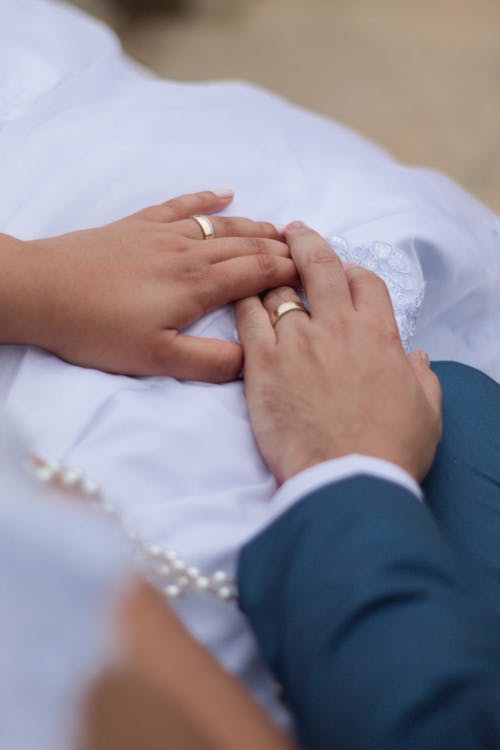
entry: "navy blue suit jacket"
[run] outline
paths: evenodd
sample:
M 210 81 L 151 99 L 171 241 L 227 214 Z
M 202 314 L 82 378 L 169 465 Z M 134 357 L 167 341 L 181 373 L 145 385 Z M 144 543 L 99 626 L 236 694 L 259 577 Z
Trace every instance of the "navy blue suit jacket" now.
M 298 735 L 304 747 L 326 750 L 470 750 L 500 748 L 500 630 L 465 583 L 459 565 L 428 509 L 407 491 L 388 481 L 363 476 L 330 485 L 302 500 L 242 550 L 239 569 L 241 605 L 256 632 L 263 654 L 284 690 L 285 699 L 296 718 Z

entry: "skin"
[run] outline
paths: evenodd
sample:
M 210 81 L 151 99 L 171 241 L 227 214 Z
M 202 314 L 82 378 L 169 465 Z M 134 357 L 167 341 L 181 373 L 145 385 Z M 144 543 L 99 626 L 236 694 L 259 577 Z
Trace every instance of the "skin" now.
M 233 200 L 230 191 L 187 195 L 147 209 L 102 228 L 80 231 L 53 238 L 25 242 L 0 234 L 0 344 L 23 344 L 43 348 L 76 365 L 129 375 L 168 375 L 176 378 L 220 382 L 235 379 L 242 367 L 242 350 L 238 344 L 183 335 L 180 331 L 209 311 L 240 298 L 295 281 L 296 272 L 287 247 L 277 229 L 271 224 L 236 218 L 213 217 L 216 239 L 204 241 L 200 226 L 189 216 L 223 211 Z
M 402 347 L 387 288 L 375 274 L 351 264 L 345 267 L 320 236 L 299 222 L 294 222 L 284 233 L 309 302 L 312 315 L 297 311 L 287 314 L 272 328 L 269 315 L 282 301 L 300 301 L 292 287 L 285 287 L 268 292 L 263 301 L 255 296 L 238 302 L 236 306 L 237 323 L 245 355 L 245 387 L 253 430 L 264 460 L 281 483 L 303 470 L 325 461 L 354 453 L 381 458 L 400 466 L 418 481 L 422 480 L 430 469 L 441 434 L 441 390 L 438 380 L 429 368 L 429 357 L 423 352 L 415 352 L 407 358 Z
M 150 750 L 256 750 L 294 750 L 295 745 L 277 729 L 239 681 L 225 671 L 208 651 L 192 637 L 166 604 L 162 596 L 142 580 L 132 587 L 124 599 L 117 615 L 117 636 L 121 644 L 121 660 L 100 676 L 92 688 L 87 701 L 79 750 L 136 750 L 141 747 Z
M 158 374 L 220 382 L 234 378 L 242 366 L 242 351 L 236 344 L 185 337 L 179 331 L 208 311 L 237 298 L 237 321 L 245 357 L 245 385 L 253 428 L 264 458 L 280 483 L 318 463 L 355 452 L 392 461 L 421 481 L 430 467 L 441 432 L 441 391 L 424 352 L 404 355 L 386 287 L 376 276 L 358 267 L 344 268 L 327 243 L 299 222 L 287 227 L 285 245 L 275 227 L 237 219 L 214 218 L 217 239 L 205 242 L 190 215 L 223 210 L 232 199 L 205 192 L 152 207 L 106 227 L 26 243 L 0 235 L 3 274 L 0 284 L 0 342 L 37 345 L 79 365 L 138 375 Z M 127 601 L 119 618 L 125 661 L 96 685 L 89 701 L 85 747 L 141 746 L 152 741 L 140 733 L 157 721 L 159 748 L 169 735 L 178 748 L 268 747 L 273 749 L 290 747 L 246 694 L 191 637 L 146 584 L 141 584 Z M 282 301 L 299 300 L 293 288 L 297 270 L 310 302 L 311 318 L 302 312 L 289 313 L 272 328 L 269 315 Z M 256 294 L 276 286 L 261 302 Z M 109 711 L 98 713 L 107 699 Z M 138 697 L 148 696 L 141 708 Z

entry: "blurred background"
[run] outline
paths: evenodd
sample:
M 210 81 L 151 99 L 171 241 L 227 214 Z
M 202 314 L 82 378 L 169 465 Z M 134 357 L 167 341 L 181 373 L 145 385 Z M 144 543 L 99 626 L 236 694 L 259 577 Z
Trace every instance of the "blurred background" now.
M 73 0 L 76 4 L 109 23 L 117 31 L 128 53 L 164 77 L 182 80 L 233 78 L 249 80 L 273 90 L 302 105 L 335 118 L 385 146 L 400 160 L 444 171 L 500 213 L 500 0 L 307 0 Z

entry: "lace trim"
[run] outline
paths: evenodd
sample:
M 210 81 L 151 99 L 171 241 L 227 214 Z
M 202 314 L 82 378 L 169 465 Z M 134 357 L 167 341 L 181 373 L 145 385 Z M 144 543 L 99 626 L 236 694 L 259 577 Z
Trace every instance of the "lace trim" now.
M 416 326 L 423 300 L 425 284 L 419 260 L 412 247 L 403 249 L 386 242 L 374 241 L 366 245 L 351 246 L 345 238 L 337 236 L 329 237 L 329 243 L 343 261 L 350 261 L 370 270 L 380 277 L 386 283 L 391 299 L 402 343 L 405 351 L 409 351 L 411 340 L 415 334 Z

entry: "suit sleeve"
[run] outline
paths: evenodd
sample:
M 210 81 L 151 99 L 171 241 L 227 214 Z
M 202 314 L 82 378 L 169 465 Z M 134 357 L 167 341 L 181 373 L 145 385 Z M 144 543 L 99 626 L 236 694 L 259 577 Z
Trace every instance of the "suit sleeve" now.
M 240 603 L 258 638 L 262 652 L 280 684 L 294 717 L 303 746 L 312 750 L 468 750 L 500 748 L 500 634 L 481 607 L 462 586 L 457 564 L 427 509 L 402 487 L 384 480 L 361 476 L 325 487 L 309 495 L 243 548 L 239 565 Z

